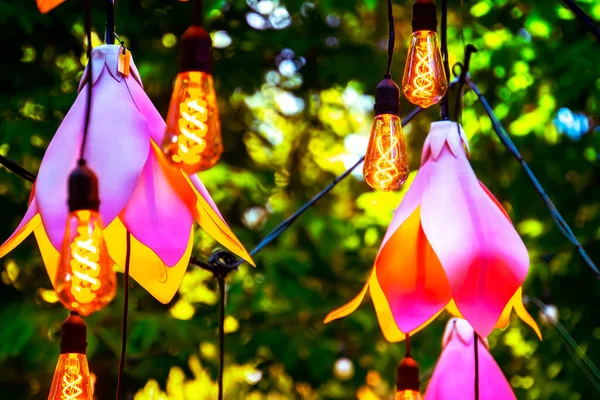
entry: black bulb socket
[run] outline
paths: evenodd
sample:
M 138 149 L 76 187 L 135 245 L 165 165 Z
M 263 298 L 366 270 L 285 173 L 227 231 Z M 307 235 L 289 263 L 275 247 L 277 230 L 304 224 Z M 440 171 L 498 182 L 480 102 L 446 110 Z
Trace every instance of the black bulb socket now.
M 400 117 L 401 110 L 400 99 L 400 89 L 390 76 L 386 76 L 376 87 L 375 102 L 374 108 L 376 116 L 384 114 L 392 114 Z
M 198 25 L 191 25 L 180 38 L 180 49 L 179 72 L 197 71 L 212 74 L 213 63 L 212 56 L 212 42 L 209 34 L 205 29 Z
M 412 24 L 413 32 L 420 31 L 432 31 L 437 32 L 437 10 L 435 0 L 415 0 L 413 4 L 413 9 Z
M 397 372 L 396 387 L 397 391 L 410 390 L 420 392 L 419 369 L 418 364 L 414 359 L 410 357 L 405 357 L 399 364 L 397 368 Z
M 68 192 L 69 196 L 68 201 L 69 211 L 72 212 L 82 210 L 98 211 L 100 202 L 99 198 L 98 179 L 94 172 L 86 165 L 85 161 L 79 161 L 78 165 L 72 172 L 69 177 L 69 185 Z
M 61 354 L 75 353 L 78 354 L 86 354 L 86 349 L 87 345 L 86 336 L 87 332 L 86 325 L 84 321 L 77 312 L 71 311 L 69 317 L 63 322 L 61 330 L 61 335 L 60 350 Z

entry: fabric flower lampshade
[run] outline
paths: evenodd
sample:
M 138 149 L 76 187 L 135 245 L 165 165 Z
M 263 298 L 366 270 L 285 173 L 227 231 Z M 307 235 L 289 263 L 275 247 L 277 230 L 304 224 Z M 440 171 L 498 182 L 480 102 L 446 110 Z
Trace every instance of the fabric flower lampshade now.
M 193 243 L 193 224 L 194 220 L 212 237 L 229 250 L 254 265 L 251 257 L 226 223 L 200 179 L 195 175 L 189 176 L 166 161 L 157 143 L 162 142 L 166 124 L 145 93 L 135 64 L 131 61 L 129 75 L 118 71 L 119 45 L 104 45 L 92 49 L 93 93 L 91 119 L 85 156 L 88 166 L 99 176 L 100 214 L 106 226 L 104 233 L 110 256 L 117 265 L 125 266 L 127 233 L 131 233 L 131 252 L 130 275 L 163 304 L 169 302 L 178 289 L 189 262 Z M 81 81 L 78 97 L 50 143 L 42 161 L 37 179 L 32 190 L 29 207 L 25 216 L 13 234 L 0 248 L 0 257 L 4 256 L 33 231 L 36 237 L 50 278 L 54 280 L 68 212 L 67 201 L 67 182 L 69 174 L 77 163 L 79 149 L 83 135 L 87 93 L 84 89 L 88 72 L 86 68 Z
M 443 349 L 425 394 L 424 400 L 454 400 L 458 397 L 462 400 L 472 400 L 476 399 L 474 382 L 476 365 L 474 351 L 475 341 L 473 329 L 465 319 L 453 318 L 448 321 L 442 344 Z M 511 387 L 497 364 L 488 350 L 487 339 L 477 340 L 478 351 L 479 385 L 479 400 L 517 400 Z
M 346 316 L 358 308 L 368 289 L 373 300 L 380 325 L 386 339 L 393 342 L 403 340 L 406 333 L 414 333 L 426 326 L 446 308 L 452 315 L 464 317 L 481 336 L 487 336 L 495 328 L 507 325 L 512 309 L 541 336 L 538 326 L 523 306 L 521 286 L 526 276 L 529 265 L 528 252 L 506 213 L 499 202 L 477 178 L 470 165 L 465 150 L 468 144 L 460 125 L 450 121 L 434 122 L 424 144 L 421 167 L 415 179 L 395 213 L 384 238 L 368 282 L 358 296 L 344 306 L 330 313 L 325 322 Z
M 38 8 L 41 13 L 46 13 L 50 11 L 65 1 L 66 0 L 37 0 L 37 4 Z

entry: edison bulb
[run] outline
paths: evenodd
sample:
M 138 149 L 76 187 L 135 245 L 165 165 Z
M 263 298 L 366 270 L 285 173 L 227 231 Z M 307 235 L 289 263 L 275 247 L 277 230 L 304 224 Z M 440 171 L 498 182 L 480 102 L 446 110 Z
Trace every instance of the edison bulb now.
M 60 354 L 49 394 L 48 400 L 93 400 L 93 395 L 89 370 L 87 360 L 85 354 L 72 353 Z
M 69 213 L 58 267 L 54 284 L 57 297 L 66 308 L 84 315 L 88 315 L 106 306 L 115 296 L 117 283 L 112 261 L 108 253 L 106 244 L 103 235 L 103 228 L 100 215 L 97 211 L 83 210 L 79 210 Z
M 365 181 L 373 188 L 385 192 L 399 189 L 407 180 L 409 173 L 408 157 L 403 135 L 402 127 L 400 118 L 397 115 L 389 114 L 376 115 L 374 122 L 365 158 L 363 170 Z
M 396 393 L 394 400 L 422 400 L 422 396 L 421 395 L 418 391 L 410 390 L 401 390 Z
M 413 104 L 426 108 L 441 101 L 447 92 L 448 88 L 448 84 L 440 51 L 437 41 L 437 32 L 428 30 L 420 30 L 413 32 L 412 39 L 409 49 L 405 67 L 402 86 L 405 97 Z
M 208 73 L 195 71 L 178 73 L 167 117 L 167 130 L 163 144 L 163 148 L 168 160 L 189 174 L 209 169 L 218 162 L 223 150 L 219 118 L 215 92 L 214 92 L 212 76 Z

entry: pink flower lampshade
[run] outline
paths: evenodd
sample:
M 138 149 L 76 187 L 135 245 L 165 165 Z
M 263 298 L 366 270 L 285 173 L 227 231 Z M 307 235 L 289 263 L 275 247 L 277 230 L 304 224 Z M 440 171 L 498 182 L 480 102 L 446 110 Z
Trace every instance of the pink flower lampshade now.
M 488 189 L 478 180 L 469 163 L 464 147 L 468 145 L 461 126 L 454 122 L 442 121 L 433 123 L 423 148 L 421 168 L 390 223 L 366 285 L 356 298 L 327 316 L 325 323 L 349 315 L 359 306 L 368 289 L 373 300 L 380 325 L 386 339 L 393 342 L 403 340 L 406 333 L 414 333 L 426 326 L 445 309 L 454 315 L 466 318 L 481 336 L 487 336 L 496 327 L 506 326 L 512 309 L 541 336 L 537 325 L 522 304 L 522 284 L 527 274 L 529 263 L 528 252 L 505 211 Z
M 104 233 L 110 256 L 116 264 L 123 266 L 125 262 L 127 231 L 132 234 L 130 275 L 163 304 L 169 302 L 178 289 L 189 262 L 193 244 L 193 224 L 194 220 L 218 242 L 253 265 L 251 257 L 226 223 L 200 179 L 196 175 L 190 176 L 168 164 L 157 144 L 162 142 L 166 124 L 145 93 L 135 64 L 131 61 L 129 75 L 124 75 L 118 71 L 119 45 L 104 45 L 92 49 L 93 75 L 92 111 L 85 156 L 88 165 L 99 178 L 100 212 L 106 228 Z M 48 274 L 54 280 L 67 217 L 67 181 L 70 173 L 77 163 L 79 149 L 83 135 L 87 93 L 85 89 L 88 71 L 87 67 L 81 81 L 78 97 L 50 143 L 42 161 L 26 215 L 11 237 L 0 248 L 0 257 L 4 256 L 32 232 L 36 236 Z
M 457 318 L 451 318 L 447 325 L 443 340 L 443 349 L 425 394 L 424 400 L 474 400 L 475 396 L 475 364 L 474 347 L 475 343 L 474 330 L 466 320 Z M 511 387 L 497 364 L 488 350 L 487 339 L 477 341 L 478 348 L 479 400 L 517 400 Z

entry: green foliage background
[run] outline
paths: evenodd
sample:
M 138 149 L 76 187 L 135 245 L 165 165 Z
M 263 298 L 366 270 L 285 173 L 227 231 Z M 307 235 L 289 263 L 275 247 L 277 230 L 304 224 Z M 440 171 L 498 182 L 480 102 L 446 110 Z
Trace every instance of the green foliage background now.
M 252 248 L 266 233 L 328 183 L 357 157 L 351 150 L 352 140 L 367 139 L 373 114 L 369 108 L 375 86 L 384 72 L 386 36 L 385 2 L 378 0 L 320 0 L 312 6 L 300 0 L 280 0 L 292 16 L 292 25 L 284 29 L 253 30 L 246 21 L 251 0 L 205 1 L 206 27 L 210 32 L 225 30 L 233 41 L 226 49 L 215 49 L 215 75 L 226 151 L 219 166 L 201 175 L 227 220 L 248 248 Z M 404 193 L 374 194 L 359 177 L 350 176 L 299 220 L 287 233 L 256 256 L 257 269 L 245 266 L 231 277 L 228 296 L 227 379 L 230 399 L 390 399 L 396 363 L 403 357 L 404 345 L 384 342 L 369 299 L 351 316 L 326 326 L 321 323 L 326 313 L 353 297 L 364 284 L 389 220 Z M 451 0 L 449 38 L 452 63 L 462 58 L 464 43 L 474 43 L 480 50 L 473 58 L 472 74 L 532 168 L 593 259 L 600 263 L 599 134 L 591 131 L 576 141 L 558 132 L 552 122 L 561 106 L 589 115 L 596 124 L 600 119 L 600 46 L 558 1 L 538 0 Z M 33 0 L 0 2 L 3 59 L 0 69 L 0 152 L 35 172 L 50 140 L 74 99 L 85 60 L 82 1 L 70 0 L 45 16 L 38 13 Z M 539 297 L 549 290 L 560 312 L 560 319 L 590 359 L 600 361 L 599 283 L 561 234 L 520 168 L 495 137 L 480 105 L 467 93 L 463 121 L 472 148 L 472 164 L 479 177 L 503 202 L 530 250 L 531 268 L 524 293 Z M 216 375 L 217 313 L 215 284 L 208 274 L 190 267 L 179 294 L 170 305 L 161 305 L 136 284 L 132 284 L 126 383 L 129 398 L 146 386 L 135 399 L 215 399 L 213 382 Z M 2 273 L 0 319 L 0 398 L 11 399 L 46 399 L 58 353 L 58 331 L 66 313 L 55 300 L 34 239 L 30 238 L 0 262 Z M 594 399 L 600 396 L 573 361 L 554 328 L 543 325 L 544 341 L 540 343 L 530 329 L 516 319 L 507 329 L 490 336 L 491 350 L 512 384 L 519 399 Z M 117 30 L 133 54 L 150 98 L 162 113 L 166 111 L 177 66 L 176 39 L 189 24 L 191 5 L 171 0 L 121 1 L 117 1 Z M 120 343 L 123 287 L 111 305 L 87 319 L 90 365 L 97 378 L 97 399 L 114 398 Z M 0 238 L 8 238 L 26 209 L 30 186 L 5 170 L 0 172 Z M 414 354 L 425 374 L 432 369 L 440 351 L 445 315 L 414 338 Z M 395 1 L 397 38 L 393 72 L 400 81 L 410 32 L 410 1 Z M 418 169 L 421 149 L 430 122 L 439 116 L 435 106 L 407 128 L 412 170 Z M 286 77 L 277 72 L 283 49 L 292 49 L 300 70 Z M 354 361 L 355 374 L 342 382 L 333 372 L 335 361 L 344 355 Z M 216 243 L 200 231 L 196 237 L 195 256 L 207 257 Z M 102 37 L 104 2 L 95 1 L 93 22 Z M 593 0 L 579 1 L 583 9 L 600 21 L 600 4 Z M 292 115 L 285 115 L 286 105 L 293 98 L 301 99 L 305 108 Z M 256 385 L 248 382 L 259 370 L 263 377 Z M 404 115 L 413 107 L 403 103 Z

